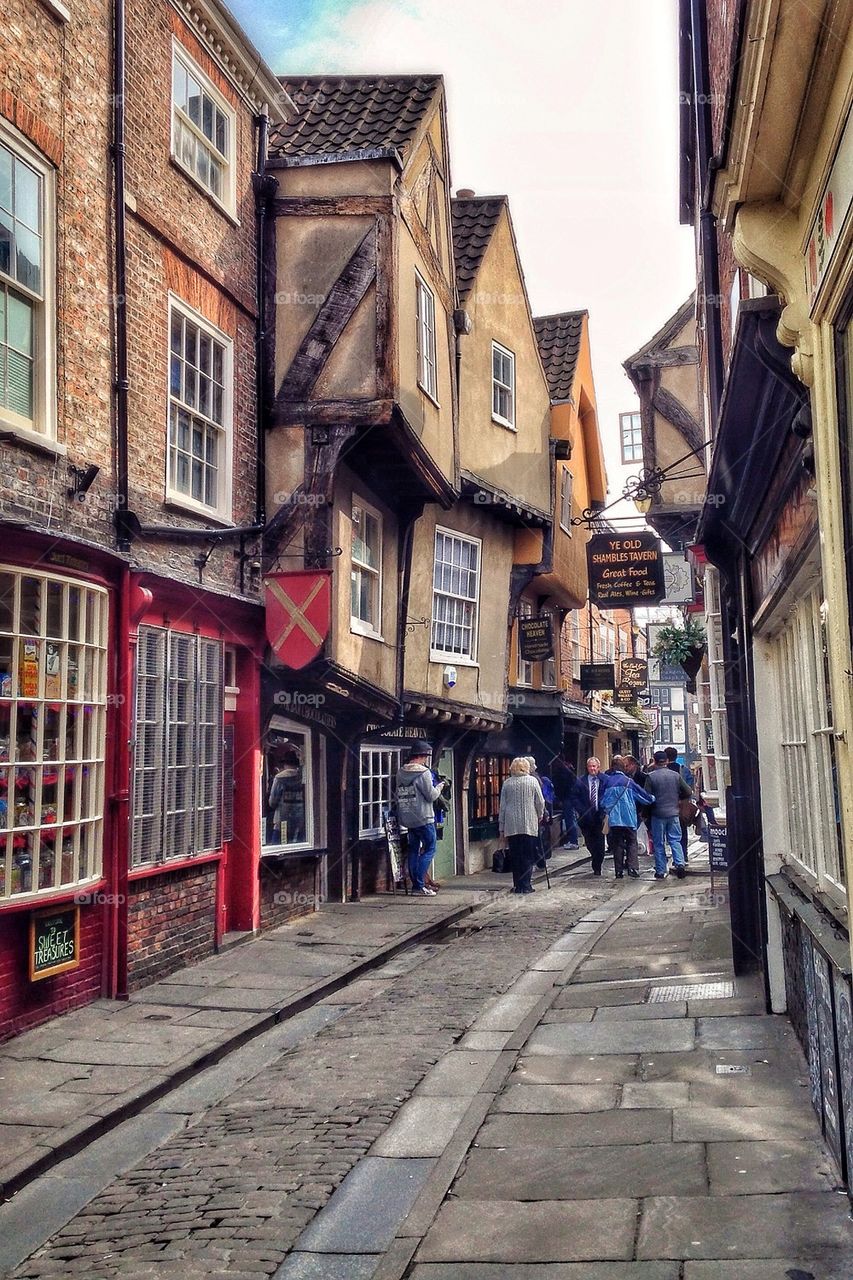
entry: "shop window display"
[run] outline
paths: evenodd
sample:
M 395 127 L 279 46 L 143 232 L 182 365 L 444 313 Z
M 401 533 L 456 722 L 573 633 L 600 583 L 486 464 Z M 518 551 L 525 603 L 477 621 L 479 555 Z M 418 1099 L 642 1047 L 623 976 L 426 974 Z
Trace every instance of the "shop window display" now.
M 265 850 L 271 852 L 296 847 L 310 847 L 313 839 L 311 807 L 311 733 L 274 714 L 270 721 L 264 738 L 263 815 L 263 841 Z
M 45 894 L 100 878 L 106 722 L 106 652 L 108 600 L 104 590 L 52 576 L 0 567 L 0 901 Z

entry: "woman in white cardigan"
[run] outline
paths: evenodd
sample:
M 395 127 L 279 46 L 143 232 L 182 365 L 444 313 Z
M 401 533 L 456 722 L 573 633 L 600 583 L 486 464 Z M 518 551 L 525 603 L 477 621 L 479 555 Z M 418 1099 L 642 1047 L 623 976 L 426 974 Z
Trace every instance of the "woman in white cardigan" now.
M 531 881 L 533 867 L 540 856 L 539 837 L 540 823 L 545 810 L 545 801 L 538 780 L 530 775 L 530 764 L 524 757 L 518 757 L 511 762 L 509 775 L 501 789 L 499 813 L 499 834 L 508 839 L 514 884 L 513 893 L 534 893 Z

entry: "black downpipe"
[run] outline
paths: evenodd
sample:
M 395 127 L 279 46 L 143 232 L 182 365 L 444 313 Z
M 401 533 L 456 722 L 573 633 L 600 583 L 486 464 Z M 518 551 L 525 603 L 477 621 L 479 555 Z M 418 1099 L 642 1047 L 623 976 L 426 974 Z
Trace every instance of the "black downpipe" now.
M 265 373 L 267 330 L 265 243 L 266 239 L 267 195 L 265 179 L 269 131 L 269 116 L 265 113 L 256 118 L 257 132 L 257 150 L 255 187 L 256 203 L 256 305 L 257 309 L 256 336 L 256 498 L 255 524 L 261 526 L 266 524 L 266 378 Z
M 127 273 L 125 190 L 125 0 L 115 0 L 113 11 L 113 121 L 115 294 L 114 301 L 116 358 L 115 371 L 116 504 L 114 518 L 119 551 L 129 552 L 132 540 L 127 519 L 129 508 L 128 411 L 129 382 L 126 293 Z
M 704 318 L 708 371 L 708 390 L 710 406 L 710 426 L 712 438 L 716 433 L 723 390 L 724 367 L 722 343 L 721 306 L 718 249 L 715 217 L 708 205 L 713 142 L 706 16 L 706 0 L 690 0 L 691 41 L 697 149 L 697 175 L 699 203 L 699 245 L 704 293 L 702 304 Z

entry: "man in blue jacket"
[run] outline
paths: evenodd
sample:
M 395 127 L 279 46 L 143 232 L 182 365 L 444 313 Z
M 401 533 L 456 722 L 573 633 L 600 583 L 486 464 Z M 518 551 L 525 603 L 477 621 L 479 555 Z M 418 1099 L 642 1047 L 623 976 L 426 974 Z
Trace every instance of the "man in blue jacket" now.
M 629 877 L 639 878 L 637 831 L 639 823 L 636 806 L 637 802 L 648 805 L 654 803 L 654 797 L 635 782 L 624 771 L 624 759 L 620 756 L 614 756 L 610 769 L 603 776 L 605 786 L 600 799 L 600 806 L 609 819 L 609 848 L 613 855 L 616 878 L 623 878 L 626 864 Z

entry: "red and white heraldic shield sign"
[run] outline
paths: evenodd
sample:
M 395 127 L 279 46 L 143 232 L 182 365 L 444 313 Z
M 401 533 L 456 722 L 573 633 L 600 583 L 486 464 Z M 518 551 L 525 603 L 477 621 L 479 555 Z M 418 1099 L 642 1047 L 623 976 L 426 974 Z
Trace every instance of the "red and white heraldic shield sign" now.
M 320 653 L 329 630 L 331 618 L 331 569 L 271 574 L 265 580 L 266 634 L 275 656 L 284 665 L 293 669 L 302 669 Z

